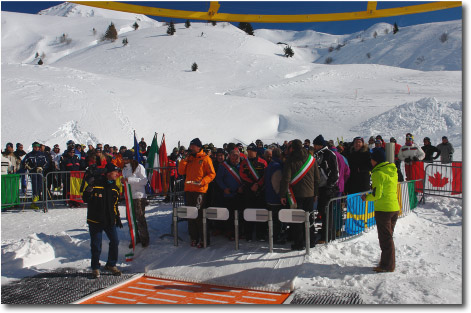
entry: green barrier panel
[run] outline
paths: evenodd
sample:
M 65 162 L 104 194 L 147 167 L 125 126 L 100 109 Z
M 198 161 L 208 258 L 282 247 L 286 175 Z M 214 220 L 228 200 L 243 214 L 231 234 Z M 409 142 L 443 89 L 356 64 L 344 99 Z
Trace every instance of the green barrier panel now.
M 1 202 L 2 208 L 5 208 L 20 204 L 19 194 L 20 174 L 6 174 L 1 176 Z

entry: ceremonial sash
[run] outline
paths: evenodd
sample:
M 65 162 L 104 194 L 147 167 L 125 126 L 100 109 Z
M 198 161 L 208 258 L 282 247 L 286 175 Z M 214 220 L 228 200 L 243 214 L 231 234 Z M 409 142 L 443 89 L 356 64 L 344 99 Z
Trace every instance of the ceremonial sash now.
M 225 161 L 222 163 L 223 165 L 229 173 L 233 176 L 236 181 L 240 184 L 242 183 L 242 181 L 239 175 L 238 171 L 235 170 L 232 166 L 227 163 L 227 161 Z
M 297 204 L 292 187 L 302 180 L 302 179 L 312 167 L 315 163 L 315 158 L 311 155 L 309 154 L 307 159 L 305 163 L 303 165 L 298 172 L 293 175 L 288 188 L 287 197 L 291 209 L 295 209 L 297 206 Z
M 126 262 L 132 261 L 134 256 L 134 252 L 137 239 L 137 225 L 134 206 L 132 196 L 131 187 L 129 183 L 123 183 L 124 189 L 126 208 L 126 215 L 128 223 L 132 246 L 132 251 L 125 255 L 126 259 Z
M 247 161 L 248 167 L 252 175 L 257 181 L 257 183 L 260 179 L 260 178 L 256 171 L 251 163 L 251 162 L 248 158 Z

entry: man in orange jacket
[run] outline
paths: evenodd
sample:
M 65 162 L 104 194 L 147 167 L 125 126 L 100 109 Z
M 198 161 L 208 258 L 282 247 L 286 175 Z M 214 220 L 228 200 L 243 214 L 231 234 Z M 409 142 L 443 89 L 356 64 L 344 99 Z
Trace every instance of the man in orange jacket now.
M 190 143 L 188 155 L 178 163 L 178 173 L 181 175 L 186 175 L 184 191 L 185 191 L 185 201 L 187 206 L 195 206 L 202 210 L 205 206 L 205 199 L 209 184 L 216 176 L 216 175 L 211 158 L 202 151 L 202 144 L 199 138 L 195 138 Z M 188 219 L 188 228 L 191 241 L 191 246 L 196 246 L 200 248 L 204 247 L 202 212 L 203 211 L 199 210 L 197 219 Z M 209 245 L 209 236 L 207 244 Z

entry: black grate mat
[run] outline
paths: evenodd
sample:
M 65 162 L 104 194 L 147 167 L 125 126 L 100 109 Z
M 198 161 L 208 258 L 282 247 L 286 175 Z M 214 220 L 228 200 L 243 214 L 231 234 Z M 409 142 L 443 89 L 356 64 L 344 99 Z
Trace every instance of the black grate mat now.
M 360 297 L 357 293 L 335 293 L 337 292 L 330 293 L 324 292 L 317 294 L 296 294 L 290 304 L 311 305 L 315 304 L 317 305 L 330 304 L 328 305 L 345 304 L 364 304 Z
M 101 276 L 96 279 L 92 278 L 91 272 L 79 272 L 75 269 L 69 268 L 65 268 L 52 272 L 44 273 L 31 277 L 24 278 L 1 287 L 1 304 L 68 304 L 81 299 L 92 293 L 129 279 L 135 274 L 123 274 L 120 276 L 114 276 L 110 273 L 106 271 L 101 271 Z

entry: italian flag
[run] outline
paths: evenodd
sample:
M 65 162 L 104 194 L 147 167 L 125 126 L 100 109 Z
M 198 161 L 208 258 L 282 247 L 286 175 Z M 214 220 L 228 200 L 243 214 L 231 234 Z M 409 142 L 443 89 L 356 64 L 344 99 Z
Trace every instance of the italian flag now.
M 126 254 L 125 253 L 126 261 L 127 262 L 133 261 L 135 247 L 137 239 L 137 225 L 134 206 L 133 204 L 131 187 L 129 183 L 123 183 L 126 207 L 126 216 L 128 223 L 132 246 L 132 251 Z
M 154 193 L 160 193 L 162 190 L 161 178 L 159 170 L 155 169 L 160 167 L 159 154 L 159 148 L 157 142 L 157 133 L 155 133 L 151 146 L 147 160 L 148 175 L 148 179 L 150 183 L 152 189 Z
M 400 216 L 406 208 L 408 210 L 414 210 L 417 206 L 418 202 L 416 194 L 416 185 L 411 181 L 412 182 L 403 183 L 399 183 L 397 188 L 397 192 L 398 200 L 400 208 Z

